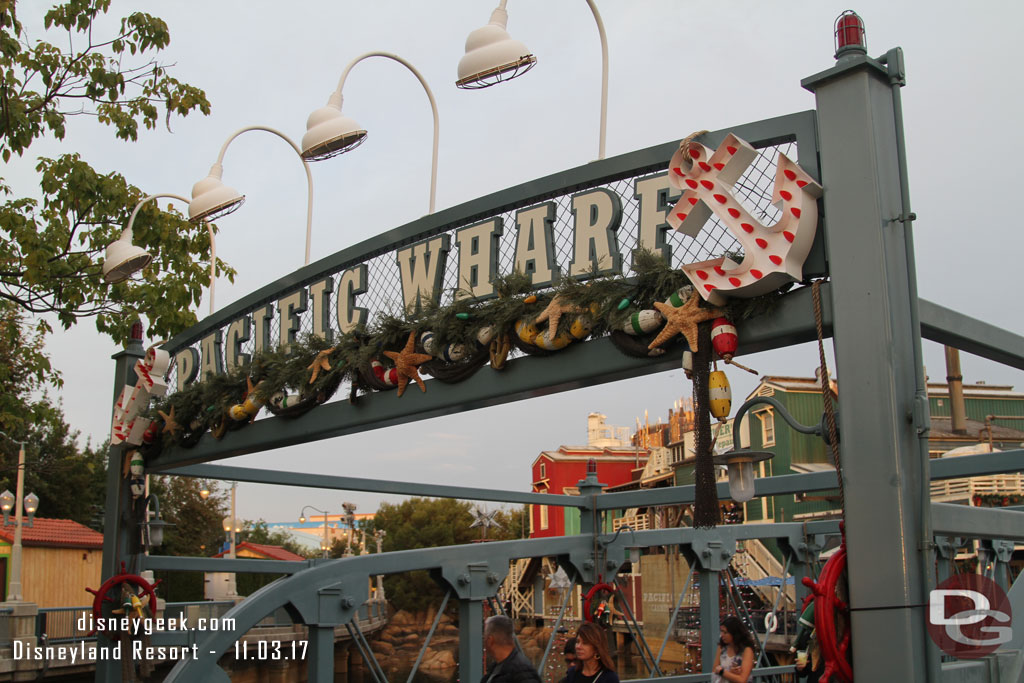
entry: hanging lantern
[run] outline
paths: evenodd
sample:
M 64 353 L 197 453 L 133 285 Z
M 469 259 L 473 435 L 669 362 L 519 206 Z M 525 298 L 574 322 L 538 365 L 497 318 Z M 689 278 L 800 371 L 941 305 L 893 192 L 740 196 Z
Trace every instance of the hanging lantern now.
M 731 409 L 731 389 L 726 374 L 722 371 L 717 370 L 710 373 L 708 378 L 709 398 L 709 408 L 712 416 L 721 422 L 726 422 Z

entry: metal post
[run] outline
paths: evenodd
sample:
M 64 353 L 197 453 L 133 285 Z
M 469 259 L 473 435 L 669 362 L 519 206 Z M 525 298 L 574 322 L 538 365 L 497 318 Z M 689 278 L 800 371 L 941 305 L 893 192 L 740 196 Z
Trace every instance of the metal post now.
M 459 599 L 459 680 L 468 682 L 479 681 L 483 675 L 483 604 L 481 600 Z
M 19 602 L 23 601 L 22 586 L 22 548 L 23 526 L 23 503 L 24 489 L 25 457 L 24 444 L 20 442 L 19 447 L 16 483 L 15 518 L 15 530 L 14 543 L 11 550 L 11 580 L 9 585 L 8 602 Z
M 719 571 L 706 569 L 702 565 L 699 570 L 700 592 L 699 610 L 701 634 L 701 651 L 702 671 L 711 672 L 717 663 L 714 658 L 717 643 L 719 639 L 720 618 L 719 601 Z
M 843 57 L 834 68 L 804 80 L 803 85 L 816 94 L 825 213 L 828 218 L 827 250 L 830 264 L 834 343 L 838 376 L 852 378 L 839 394 L 839 410 L 847 540 L 854 672 L 858 680 L 898 680 L 918 683 L 927 680 L 928 660 L 919 655 L 927 649 L 924 605 L 928 604 L 923 571 L 922 550 L 931 539 L 922 537 L 922 489 L 924 484 L 919 439 L 928 429 L 928 405 L 917 393 L 919 326 L 915 326 L 917 302 L 907 256 L 896 115 L 887 68 L 859 53 Z
M 311 625 L 308 628 L 309 649 L 308 664 L 308 680 L 312 683 L 329 683 L 334 681 L 334 628 Z
M 102 569 L 101 582 L 119 573 L 121 561 L 131 565 L 137 564 L 129 554 L 133 548 L 131 536 L 133 527 L 129 521 L 132 501 L 129 482 L 122 477 L 122 459 L 126 448 L 122 445 L 111 446 L 108 452 Z M 134 370 L 135 361 L 144 357 L 141 334 L 136 338 L 131 339 L 125 349 L 112 357 L 115 361 L 115 375 L 112 407 L 116 403 L 125 385 L 133 385 L 137 380 Z M 96 682 L 115 683 L 121 680 L 121 662 L 102 658 L 96 664 Z M 101 634 L 99 645 L 113 645 Z

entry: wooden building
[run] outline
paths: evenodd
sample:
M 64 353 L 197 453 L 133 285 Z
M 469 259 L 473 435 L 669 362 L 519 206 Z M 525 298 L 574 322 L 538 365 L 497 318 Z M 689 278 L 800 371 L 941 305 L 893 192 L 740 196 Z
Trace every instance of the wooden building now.
M 25 601 L 37 604 L 40 608 L 82 606 L 91 603 L 93 597 L 84 589 L 100 587 L 103 535 L 69 519 L 49 519 L 36 517 L 31 526 L 22 525 L 22 594 Z M 13 519 L 6 526 L 0 527 L 0 571 L 5 578 L 3 582 L 3 600 L 7 599 L 10 580 L 10 560 L 15 531 Z

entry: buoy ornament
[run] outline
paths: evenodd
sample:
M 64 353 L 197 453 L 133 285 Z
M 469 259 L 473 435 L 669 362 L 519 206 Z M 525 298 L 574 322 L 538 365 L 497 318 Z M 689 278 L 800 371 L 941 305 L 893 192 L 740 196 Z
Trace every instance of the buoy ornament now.
M 653 332 L 661 326 L 664 321 L 662 314 L 656 310 L 650 309 L 646 309 L 632 313 L 628 321 L 623 325 L 622 330 L 628 334 L 636 336 L 648 334 Z
M 709 407 L 711 416 L 722 422 L 727 421 L 731 408 L 731 388 L 725 372 L 716 370 L 711 372 L 708 379 L 709 399 Z
M 257 390 L 258 386 L 254 388 L 248 379 L 248 390 L 245 398 L 242 403 L 231 406 L 228 411 L 228 414 L 231 419 L 239 422 L 253 419 L 258 413 L 263 406 L 265 402 L 259 395 Z
M 712 345 L 715 351 L 721 358 L 727 362 L 731 361 L 737 349 L 738 343 L 737 331 L 735 327 L 727 318 L 720 317 L 713 320 L 711 334 Z
M 270 399 L 270 404 L 273 405 L 276 409 L 281 410 L 294 406 L 300 402 L 301 398 L 298 394 L 290 394 L 283 391 L 279 391 L 272 395 Z
M 371 368 L 376 378 L 381 382 L 389 386 L 396 386 L 398 382 L 397 373 L 397 369 L 393 367 L 386 369 L 380 361 L 374 360 L 371 363 Z

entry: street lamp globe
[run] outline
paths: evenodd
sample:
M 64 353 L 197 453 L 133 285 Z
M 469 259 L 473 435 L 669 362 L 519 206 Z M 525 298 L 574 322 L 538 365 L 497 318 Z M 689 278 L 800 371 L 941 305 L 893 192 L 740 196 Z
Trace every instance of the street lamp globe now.
M 13 494 L 9 490 L 5 490 L 0 496 L 0 509 L 5 513 L 10 512 L 13 508 L 15 499 Z
M 223 529 L 226 533 L 230 533 L 232 529 L 233 525 L 233 520 L 229 517 L 224 517 L 222 525 Z
M 25 511 L 29 516 L 31 518 L 37 510 L 39 505 L 39 498 L 33 493 L 29 493 L 24 499 L 24 507 Z
M 299 522 L 303 524 L 307 521 L 307 518 L 303 515 L 299 517 Z
M 200 497 L 204 500 L 207 500 L 211 492 L 208 487 L 204 485 L 199 493 Z

